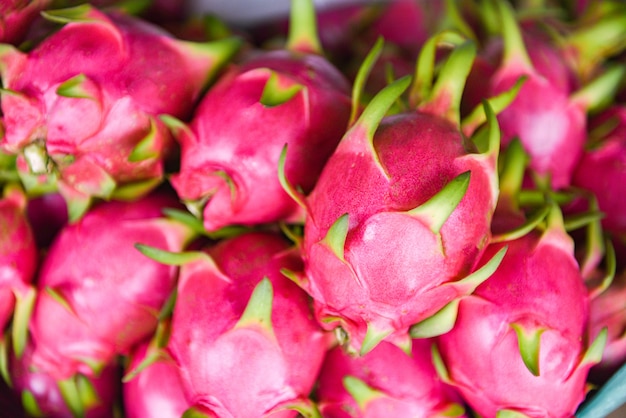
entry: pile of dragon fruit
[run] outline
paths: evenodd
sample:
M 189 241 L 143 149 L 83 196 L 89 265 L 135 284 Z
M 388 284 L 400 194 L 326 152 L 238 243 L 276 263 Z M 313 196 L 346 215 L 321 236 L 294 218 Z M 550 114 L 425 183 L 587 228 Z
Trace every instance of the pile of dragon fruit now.
M 0 408 L 2 416 L 91 418 L 422 417 L 574 417 L 626 361 L 626 4 L 620 1 L 393 0 L 317 8 L 311 0 L 291 0 L 290 14 L 241 26 L 214 13 L 189 13 L 179 1 L 5 1 L 0 1 L 0 275 Z

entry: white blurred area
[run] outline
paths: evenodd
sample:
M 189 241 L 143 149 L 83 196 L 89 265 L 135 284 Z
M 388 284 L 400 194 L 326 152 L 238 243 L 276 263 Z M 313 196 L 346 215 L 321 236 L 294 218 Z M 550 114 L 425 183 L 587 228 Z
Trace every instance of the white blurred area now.
M 279 17 L 287 16 L 289 11 L 290 4 L 290 0 L 186 0 L 186 13 L 189 15 L 194 15 L 210 13 L 219 15 L 226 22 L 242 26 L 252 25 Z M 313 0 L 317 10 L 321 10 L 339 6 L 362 3 L 372 3 L 381 2 L 381 0 Z

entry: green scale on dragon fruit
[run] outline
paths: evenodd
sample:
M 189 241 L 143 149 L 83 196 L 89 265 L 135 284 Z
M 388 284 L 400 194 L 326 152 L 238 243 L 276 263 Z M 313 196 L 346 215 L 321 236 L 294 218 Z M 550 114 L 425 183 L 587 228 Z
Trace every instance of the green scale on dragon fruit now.
M 163 181 L 164 161 L 171 153 L 173 143 L 170 133 L 158 116 L 163 114 L 183 118 L 189 118 L 192 107 L 202 91 L 238 48 L 240 40 L 230 39 L 203 44 L 178 40 L 159 27 L 119 12 L 104 13 L 86 4 L 74 8 L 46 11 L 43 15 L 64 25 L 26 54 L 6 44 L 0 48 L 0 72 L 3 84 L 1 94 L 5 133 L 0 145 L 5 152 L 19 154 L 18 167 L 24 176 L 43 177 L 54 183 L 67 201 L 71 221 L 79 219 L 95 199 L 133 199 L 143 196 Z
M 311 392 L 326 352 L 332 341 L 332 334 L 323 331 L 314 319 L 306 293 L 281 273 L 283 269 L 298 271 L 303 267 L 299 250 L 279 234 L 268 232 L 248 232 L 221 241 L 200 251 L 175 254 L 142 247 L 144 253 L 165 263 L 181 264 L 177 298 L 172 314 L 171 333 L 163 354 L 173 360 L 179 372 L 187 401 L 193 406 L 187 413 L 200 417 L 226 416 L 241 418 L 274 417 L 296 417 L 299 411 L 310 411 L 315 409 L 308 397 Z
M 180 143 L 182 156 L 180 171 L 171 177 L 172 184 L 191 212 L 203 220 L 205 228 L 209 231 L 236 224 L 247 226 L 286 220 L 298 220 L 302 218 L 300 207 L 285 193 L 278 178 L 278 164 L 282 149 L 288 144 L 288 161 L 285 169 L 287 178 L 306 193 L 312 189 L 322 168 L 347 128 L 350 112 L 350 87 L 348 81 L 322 54 L 317 36 L 314 10 L 310 0 L 294 0 L 292 4 L 291 26 L 286 48 L 267 52 L 253 51 L 242 63 L 231 67 L 203 97 L 188 128 L 177 123 L 173 127 Z
M 36 348 L 33 354 L 33 364 L 56 379 L 63 380 L 79 372 L 88 376 L 93 375 L 118 354 L 127 354 L 131 347 L 151 335 L 156 329 L 160 312 L 176 287 L 177 269 L 154 261 L 141 254 L 134 246 L 138 242 L 171 251 L 182 251 L 195 235 L 187 226 L 161 216 L 164 208 L 181 208 L 174 192 L 167 193 L 159 190 L 133 202 L 102 202 L 92 208 L 80 221 L 68 225 L 61 230 L 47 252 L 37 278 L 38 294 L 30 323 L 30 330 Z
M 443 32 L 432 37 L 420 55 L 411 94 L 415 109 L 385 116 L 389 109 L 408 87 L 410 79 L 401 78 L 384 89 L 371 101 L 344 137 L 325 167 L 316 186 L 306 199 L 291 188 L 292 195 L 300 200 L 307 213 L 303 244 L 306 274 L 292 276 L 313 298 L 316 315 L 325 328 L 338 330 L 350 350 L 364 354 L 382 340 L 389 340 L 410 353 L 411 335 L 422 337 L 437 335 L 452 327 L 459 299 L 470 293 L 498 263 L 498 257 L 481 271 L 474 271 L 473 267 L 489 241 L 491 219 L 498 196 L 496 165 L 499 147 L 499 130 L 490 106 L 486 105 L 482 118 L 489 119 L 475 135 L 481 138 L 482 152 L 460 132 L 459 104 L 465 80 L 475 56 L 475 45 L 457 34 Z M 456 44 L 441 67 L 436 83 L 432 82 L 437 44 L 444 39 Z
M 565 232 L 561 212 L 555 204 L 548 213 L 546 223 L 517 239 L 491 244 L 487 249 L 480 263 L 484 263 L 504 247 L 508 249 L 501 263 L 492 276 L 460 302 L 456 324 L 449 332 L 438 337 L 434 356 L 441 379 L 456 387 L 472 409 L 480 416 L 489 417 L 501 416 L 546 417 L 571 417 L 585 398 L 588 389 L 587 380 L 589 369 L 600 360 L 606 340 L 606 331 L 602 331 L 590 342 L 588 338 L 589 294 L 575 258 L 573 239 Z
M 339 346 L 333 348 L 327 354 L 319 378 L 316 394 L 321 415 L 326 418 L 377 418 L 400 417 L 423 418 L 466 417 L 462 400 L 454 388 L 441 381 L 437 374 L 431 358 L 431 349 L 432 341 L 428 339 L 418 339 L 413 342 L 411 354 L 408 355 L 391 343 L 382 342 L 364 356 L 358 357 L 351 356 Z

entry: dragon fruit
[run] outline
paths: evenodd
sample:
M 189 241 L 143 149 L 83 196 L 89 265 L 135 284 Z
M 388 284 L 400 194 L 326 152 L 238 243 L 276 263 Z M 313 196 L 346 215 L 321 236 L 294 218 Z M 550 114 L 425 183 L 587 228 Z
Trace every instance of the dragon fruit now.
M 348 349 L 364 354 L 384 339 L 404 348 L 408 353 L 411 341 L 409 328 L 414 336 L 432 336 L 453 327 L 455 307 L 459 298 L 471 292 L 476 285 L 488 277 L 489 271 L 499 260 L 475 274 L 470 274 L 489 239 L 490 222 L 497 198 L 496 160 L 499 146 L 497 125 L 493 116 L 484 132 L 489 140 L 484 152 L 478 152 L 460 132 L 458 109 L 463 83 L 475 54 L 474 44 L 468 40 L 453 50 L 443 66 L 428 100 L 424 99 L 416 110 L 384 117 L 385 113 L 408 86 L 410 79 L 402 78 L 385 88 L 374 98 L 344 137 L 325 167 L 316 186 L 306 200 L 307 214 L 304 233 L 303 251 L 306 265 L 306 276 L 293 276 L 314 299 L 317 319 L 328 329 L 335 329 L 348 338 Z
M 251 225 L 298 218 L 300 214 L 299 206 L 285 193 L 278 179 L 278 164 L 282 149 L 288 144 L 286 177 L 305 192 L 311 190 L 324 164 L 346 129 L 350 113 L 349 84 L 343 75 L 322 56 L 315 31 L 314 12 L 310 0 L 295 0 L 292 5 L 292 27 L 287 48 L 256 54 L 226 73 L 203 98 L 188 129 L 177 128 L 182 154 L 180 172 L 171 177 L 172 184 L 191 212 L 202 218 L 206 229 L 212 231 L 233 224 Z
M 587 132 L 586 120 L 588 111 L 598 105 L 618 84 L 623 71 L 620 67 L 605 72 L 575 92 L 569 91 L 571 77 L 564 77 L 563 63 L 545 64 L 545 54 L 539 55 L 544 61 L 537 60 L 537 65 L 530 58 L 512 8 L 506 1 L 500 1 L 500 8 L 503 25 L 504 50 L 501 64 L 490 80 L 490 94 L 494 96 L 512 87 L 522 76 L 526 79 L 517 97 L 498 117 L 502 132 L 502 145 L 506 147 L 513 138 L 519 137 L 526 151 L 530 156 L 529 167 L 535 175 L 541 186 L 547 185 L 555 189 L 561 189 L 569 186 L 576 165 L 582 154 Z M 538 70 L 535 65 L 540 66 L 542 71 Z M 552 54 L 554 60 L 557 54 Z
M 17 44 L 23 40 L 32 22 L 38 17 L 40 12 L 50 4 L 53 0 L 32 0 L 28 1 L 18 0 L 5 0 L 0 3 L 0 43 Z
M 4 329 L 16 312 L 15 321 L 22 321 L 22 313 L 27 315 L 31 308 L 34 295 L 34 290 L 30 284 L 33 280 L 39 263 L 39 252 L 32 229 L 25 212 L 27 203 L 26 197 L 20 188 L 8 184 L 4 190 L 4 196 L 0 201 L 0 253 L 0 329 Z
M 156 361 L 152 362 L 123 384 L 123 394 L 125 417 L 130 418 L 179 418 L 190 406 L 185 397 L 177 366 L 169 358 L 161 358 Z M 135 347 L 130 357 L 129 370 L 133 370 L 141 365 L 147 357 L 149 352 L 149 342 L 144 342 Z
M 588 293 L 574 256 L 573 240 L 564 230 L 559 209 L 554 206 L 548 214 L 547 225 L 543 231 L 536 229 L 515 240 L 490 245 L 484 255 L 482 263 L 506 245 L 508 250 L 496 272 L 470 295 L 461 300 L 455 327 L 447 333 L 439 336 L 435 356 L 440 374 L 445 381 L 454 385 L 478 415 L 492 417 L 508 413 L 531 417 L 571 417 L 586 396 L 586 380 L 590 367 L 600 360 L 607 332 L 602 332 L 591 345 L 587 345 L 587 332 L 589 309 Z
M 178 296 L 173 312 L 170 337 L 166 350 L 178 367 L 187 399 L 200 416 L 240 417 L 283 416 L 296 417 L 296 412 L 288 408 L 312 408 L 306 397 L 312 389 L 325 354 L 330 344 L 330 334 L 323 332 L 312 316 L 306 294 L 281 273 L 281 269 L 300 270 L 302 263 L 300 256 L 282 236 L 270 232 L 250 232 L 220 242 L 203 251 L 181 255 L 186 262 L 181 268 L 178 286 Z
M 339 345 L 328 352 L 321 370 L 316 393 L 321 414 L 327 418 L 340 418 L 361 417 L 365 418 L 408 417 L 456 417 L 465 416 L 461 400 L 455 390 L 441 381 L 437 375 L 430 356 L 432 342 L 428 339 L 420 339 L 413 342 L 412 351 L 410 356 L 392 344 L 385 342 L 381 343 L 366 355 L 361 357 L 349 356 Z
M 1 48 L 0 69 L 4 87 L 1 98 L 6 132 L 0 143 L 5 151 L 20 155 L 30 172 L 58 177 L 58 188 L 68 202 L 71 219 L 76 220 L 85 212 L 94 198 L 136 198 L 146 194 L 162 181 L 164 158 L 170 153 L 173 143 L 168 130 L 158 117 L 161 113 L 181 118 L 189 117 L 194 103 L 208 82 L 236 50 L 240 41 L 229 39 L 204 45 L 176 40 L 160 28 L 121 13 L 112 12 L 105 14 L 85 4 L 74 8 L 45 11 L 45 15 L 54 21 L 66 23 L 61 29 L 45 39 L 28 54 L 6 45 Z
M 32 361 L 33 347 L 30 343 L 25 349 L 24 354 L 19 357 L 11 353 L 9 360 L 9 374 L 13 391 L 18 394 L 22 400 L 23 406 L 29 416 L 37 417 L 62 418 L 78 417 L 91 418 L 109 418 L 113 416 L 120 383 L 119 371 L 115 363 L 107 364 L 96 377 L 89 377 L 79 374 L 64 380 L 58 380 L 34 367 Z
M 30 325 L 31 334 L 36 348 L 33 354 L 33 364 L 44 372 L 58 379 L 65 379 L 78 372 L 89 376 L 94 374 L 102 364 L 107 364 L 117 354 L 127 353 L 131 347 L 151 335 L 157 326 L 159 312 L 175 289 L 177 276 L 177 268 L 158 263 L 146 257 L 134 248 L 135 243 L 140 242 L 171 251 L 181 251 L 195 234 L 188 227 L 178 222 L 164 218 L 161 213 L 164 208 L 179 207 L 173 193 L 158 192 L 133 202 L 104 202 L 94 207 L 77 223 L 66 226 L 57 236 L 43 260 L 37 283 L 39 291 Z

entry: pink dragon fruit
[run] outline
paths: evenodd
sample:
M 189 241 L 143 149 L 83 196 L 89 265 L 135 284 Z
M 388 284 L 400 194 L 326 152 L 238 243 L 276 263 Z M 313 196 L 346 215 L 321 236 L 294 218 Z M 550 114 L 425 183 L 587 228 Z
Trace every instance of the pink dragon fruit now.
M 154 193 L 134 202 L 103 202 L 92 209 L 77 223 L 66 226 L 57 236 L 43 261 L 38 278 L 39 292 L 30 324 L 30 328 L 36 349 L 33 355 L 33 364 L 56 379 L 64 379 L 78 372 L 87 375 L 93 375 L 102 364 L 106 364 L 117 354 L 127 353 L 130 348 L 152 334 L 156 328 L 159 312 L 176 287 L 177 271 L 175 267 L 165 266 L 146 257 L 134 248 L 135 243 L 140 242 L 171 251 L 181 251 L 193 236 L 189 228 L 176 221 L 163 218 L 161 213 L 164 208 L 180 206 L 172 193 Z
M 344 76 L 321 55 L 315 31 L 314 10 L 310 0 L 294 0 L 292 7 L 292 28 L 287 48 L 253 55 L 223 76 L 204 97 L 195 113 L 189 129 L 179 129 L 182 155 L 180 172 L 170 178 L 173 185 L 192 213 L 203 219 L 205 227 L 209 232 L 231 224 L 251 225 L 295 218 L 300 214 L 299 206 L 285 193 L 278 178 L 278 164 L 282 149 L 288 144 L 286 175 L 289 180 L 306 192 L 311 190 L 324 164 L 346 129 L 350 113 L 349 85 Z
M 394 82 L 375 97 L 344 137 L 325 167 L 316 186 L 305 203 L 308 207 L 303 248 L 306 265 L 306 277 L 295 277 L 314 299 L 317 318 L 327 330 L 341 327 L 349 339 L 350 349 L 364 354 L 385 338 L 408 351 L 411 342 L 409 328 L 415 336 L 430 336 L 445 331 L 453 325 L 455 308 L 459 298 L 471 292 L 475 286 L 487 277 L 492 264 L 474 275 L 469 275 L 489 239 L 490 220 L 497 200 L 496 158 L 499 146 L 497 126 L 492 116 L 487 131 L 490 143 L 484 153 L 477 152 L 471 143 L 462 136 L 458 123 L 458 109 L 463 83 L 475 54 L 474 43 L 465 42 L 452 51 L 442 68 L 428 100 L 423 100 L 417 110 L 383 117 L 389 108 L 409 85 L 407 78 Z
M 52 0 L 32 0 L 28 1 L 18 0 L 3 0 L 0 4 L 0 43 L 17 44 L 23 40 L 32 22 L 38 17 L 40 12 L 50 4 Z
M 482 263 L 506 245 L 508 250 L 496 272 L 470 295 L 461 300 L 456 325 L 452 330 L 438 338 L 439 351 L 435 351 L 439 372 L 446 382 L 454 385 L 478 415 L 488 417 L 503 416 L 507 413 L 531 417 L 571 417 L 585 397 L 587 375 L 591 366 L 599 361 L 606 338 L 604 331 L 588 347 L 587 334 L 589 306 L 588 294 L 575 257 L 572 238 L 564 231 L 560 211 L 555 206 L 548 215 L 548 222 L 544 231 L 534 230 L 520 238 L 504 243 L 491 244 L 485 253 Z
M 594 118 L 590 127 L 592 129 L 604 130 L 608 129 L 599 141 L 589 143 L 589 147 L 585 152 L 577 166 L 574 175 L 573 184 L 593 193 L 597 199 L 599 208 L 605 215 L 602 221 L 603 228 L 616 236 L 622 236 L 626 240 L 626 203 L 623 198 L 623 190 L 626 184 L 626 106 L 616 105 Z
M 89 377 L 79 374 L 64 380 L 58 380 L 34 367 L 32 362 L 33 346 L 28 344 L 22 356 L 18 357 L 11 353 L 9 360 L 9 372 L 12 388 L 21 397 L 24 409 L 30 417 L 66 418 L 80 417 L 89 418 L 111 418 L 114 414 L 120 382 L 119 371 L 115 362 L 106 365 L 96 377 Z
M 68 201 L 72 221 L 79 218 L 89 206 L 92 198 L 135 198 L 144 195 L 162 181 L 164 160 L 173 145 L 168 130 L 158 117 L 161 113 L 181 118 L 188 118 L 196 99 L 209 80 L 237 48 L 238 42 L 231 39 L 203 45 L 176 40 L 158 27 L 120 13 L 103 13 L 87 5 L 72 8 L 45 12 L 46 17 L 66 24 L 27 54 L 5 45 L 0 54 L 0 69 L 4 87 L 2 91 L 2 109 L 6 131 L 0 145 L 5 151 L 21 155 L 31 173 L 58 176 L 58 188 Z
M 513 138 L 519 137 L 530 158 L 529 168 L 537 175 L 537 180 L 557 190 L 571 185 L 571 178 L 576 165 L 582 154 L 586 136 L 586 112 L 616 87 L 623 72 L 620 68 L 606 72 L 577 92 L 569 92 L 571 77 L 563 77 L 563 71 L 555 71 L 554 68 L 564 68 L 562 63 L 557 62 L 550 66 L 538 59 L 535 60 L 543 71 L 539 71 L 529 56 L 511 7 L 504 1 L 499 2 L 503 27 L 504 48 L 502 62 L 490 81 L 490 94 L 494 96 L 511 88 L 522 76 L 526 79 L 517 97 L 498 117 L 502 132 L 502 145 L 507 146 Z
M 296 412 L 288 408 L 312 408 L 306 397 L 312 389 L 325 354 L 330 344 L 330 334 L 323 332 L 312 316 L 306 294 L 281 273 L 281 269 L 300 270 L 302 263 L 299 254 L 279 235 L 269 232 L 250 232 L 220 242 L 204 251 L 182 255 L 186 262 L 181 268 L 177 299 L 173 312 L 171 332 L 167 350 L 179 369 L 187 399 L 199 416 L 240 417 L 296 417 Z
M 25 213 L 27 204 L 26 197 L 20 189 L 7 184 L 4 191 L 4 196 L 0 201 L 0 252 L 0 329 L 4 329 L 13 315 L 16 307 L 16 301 L 21 305 L 20 310 L 27 312 L 32 306 L 34 291 L 30 285 L 33 280 L 39 261 L 38 249 L 31 226 Z
M 603 328 L 607 328 L 607 343 L 600 363 L 592 367 L 588 379 L 595 384 L 602 384 L 626 362 L 626 335 L 625 331 L 626 323 L 626 270 L 620 276 L 616 277 L 612 284 L 603 292 L 591 300 L 590 307 L 590 335 L 595 336 L 601 333 Z
M 180 418 L 187 409 L 191 406 L 186 398 L 182 387 L 182 383 L 177 366 L 168 358 L 163 357 L 141 369 L 133 378 L 124 382 L 123 389 L 124 410 L 126 418 Z M 133 370 L 141 365 L 145 360 L 148 354 L 149 346 L 148 342 L 144 342 L 135 347 L 132 352 L 128 369 Z
M 384 341 L 363 357 L 351 357 L 340 347 L 336 347 L 328 352 L 321 371 L 318 383 L 317 396 L 320 413 L 327 418 L 383 418 L 392 417 L 456 417 L 465 416 L 460 397 L 452 388 L 441 381 L 437 375 L 430 356 L 432 342 L 427 338 L 413 341 L 412 351 L 410 357 L 397 347 Z

